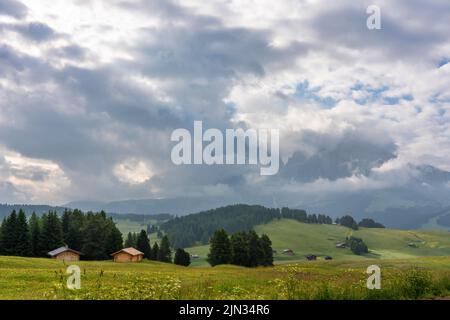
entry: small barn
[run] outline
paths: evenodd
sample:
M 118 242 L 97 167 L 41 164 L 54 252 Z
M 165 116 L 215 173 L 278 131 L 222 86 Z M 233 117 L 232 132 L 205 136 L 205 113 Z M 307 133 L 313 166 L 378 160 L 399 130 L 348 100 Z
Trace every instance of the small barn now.
M 82 255 L 82 253 L 75 250 L 71 249 L 66 246 L 65 246 L 58 248 L 49 252 L 48 253 L 49 256 L 54 259 L 66 261 L 79 261 L 80 259 L 80 255 Z
M 132 247 L 128 247 L 130 248 L 125 248 L 111 254 L 112 257 L 113 255 L 113 261 L 116 262 L 141 262 L 144 256 L 144 253 Z
M 336 248 L 346 248 L 347 246 L 345 242 L 340 242 L 342 243 L 337 243 L 336 246 Z
M 294 255 L 294 251 L 291 249 L 284 249 L 283 252 L 283 254 L 290 256 L 293 256 Z

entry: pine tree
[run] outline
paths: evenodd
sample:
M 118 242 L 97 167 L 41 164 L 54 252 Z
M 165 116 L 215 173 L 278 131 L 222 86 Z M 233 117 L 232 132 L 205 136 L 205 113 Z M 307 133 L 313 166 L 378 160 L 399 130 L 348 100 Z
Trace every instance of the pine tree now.
M 72 212 L 67 212 L 67 222 L 64 221 L 64 214 L 63 217 L 63 221 L 64 240 L 65 244 L 70 248 L 81 252 L 83 244 L 84 238 L 83 232 L 85 221 L 85 215 L 79 210 L 76 209 Z M 67 226 L 64 226 L 65 223 L 67 223 Z
M 34 211 L 29 221 L 30 238 L 31 246 L 31 255 L 35 257 L 36 257 L 40 255 L 39 248 L 39 242 L 41 231 L 40 222 L 35 212 Z
M 62 225 L 60 220 L 56 212 L 50 212 L 42 217 L 42 230 L 40 239 L 39 243 L 40 251 L 42 256 L 46 256 L 48 252 L 64 245 Z
M 231 248 L 230 241 L 226 232 L 222 229 L 215 231 L 210 241 L 210 251 L 208 255 L 208 259 L 207 259 L 211 266 L 215 266 L 221 264 L 227 264 L 231 262 Z
M 159 252 L 159 246 L 157 242 L 155 242 L 152 248 L 152 259 L 154 260 L 158 260 Z
M 2 241 L 3 251 L 4 255 L 16 255 L 16 247 L 18 239 L 17 220 L 17 215 L 14 209 L 6 219 L 2 228 Z
M 169 239 L 168 238 L 165 234 L 161 240 L 161 241 L 158 254 L 158 261 L 165 262 L 172 262 L 171 252 Z
M 31 248 L 30 235 L 26 216 L 24 210 L 20 209 L 18 214 L 16 227 L 17 233 L 17 240 L 15 252 L 15 255 L 22 256 L 31 256 Z
M 151 259 L 152 255 L 152 252 L 147 234 L 145 230 L 141 230 L 141 231 L 137 239 L 137 242 L 136 249 L 144 253 L 144 258 L 149 259 Z
M 110 229 L 109 238 L 107 242 L 108 244 L 107 248 L 107 252 L 110 254 L 118 251 L 122 249 L 123 247 L 123 241 L 122 234 L 119 230 L 116 225 L 110 217 L 108 223 L 109 221 Z
M 230 239 L 231 249 L 231 264 L 242 266 L 247 266 L 249 263 L 249 253 L 247 239 L 247 234 L 244 232 L 237 232 L 232 235 Z
M 5 229 L 6 223 L 6 217 L 5 217 L 2 222 L 2 223 L 0 227 L 0 255 L 5 255 L 5 251 L 3 241 L 3 230 Z
M 267 235 L 263 234 L 260 239 L 260 244 L 263 254 L 263 259 L 261 264 L 264 266 L 272 266 L 273 264 L 273 254 L 272 243 L 270 239 Z
M 129 232 L 127 236 L 127 238 L 125 242 L 124 246 L 128 248 L 129 247 L 136 247 L 137 245 L 135 240 L 134 239 L 133 233 Z
M 83 234 L 84 238 L 82 250 L 85 259 L 90 260 L 104 260 L 109 258 L 109 253 L 107 252 L 108 240 L 108 232 L 109 228 L 102 214 L 100 213 L 94 214 L 89 212 L 86 217 L 86 221 L 85 225 L 83 229 Z
M 248 267 L 255 267 L 262 264 L 263 259 L 263 255 L 264 255 L 261 247 L 259 238 L 255 231 L 251 230 L 248 234 L 248 251 L 249 256 Z
M 174 264 L 184 266 L 189 266 L 191 262 L 189 253 L 184 250 L 180 248 L 178 248 L 175 253 L 174 262 Z

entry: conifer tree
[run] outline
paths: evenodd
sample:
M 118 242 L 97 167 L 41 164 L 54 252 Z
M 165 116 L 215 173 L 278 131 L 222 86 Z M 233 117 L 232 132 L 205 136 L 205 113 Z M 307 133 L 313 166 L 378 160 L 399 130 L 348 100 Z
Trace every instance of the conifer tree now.
M 263 259 L 261 265 L 266 266 L 272 266 L 273 264 L 273 254 L 272 243 L 269 237 L 265 234 L 263 234 L 260 238 L 260 244 L 263 254 Z
M 137 240 L 136 249 L 144 253 L 144 258 L 149 259 L 151 259 L 152 255 L 152 252 L 148 237 L 148 236 L 145 230 L 141 230 Z
M 50 212 L 47 214 L 43 215 L 42 220 L 42 230 L 40 239 L 39 243 L 40 251 L 42 256 L 47 256 L 48 252 L 64 245 L 63 238 L 63 233 L 61 221 L 58 216 L 56 212 Z
M 157 242 L 155 242 L 152 248 L 152 259 L 154 260 L 158 260 L 159 252 L 159 246 Z
M 184 250 L 180 248 L 178 248 L 175 253 L 174 260 L 174 264 L 184 266 L 189 266 L 191 262 L 190 259 L 190 254 Z
M 39 251 L 39 242 L 41 231 L 40 220 L 37 216 L 35 212 L 34 211 L 29 221 L 30 240 L 31 246 L 30 244 L 31 250 L 31 255 L 35 257 L 39 256 L 41 254 Z
M 15 251 L 14 255 L 21 256 L 31 256 L 31 248 L 30 235 L 26 216 L 24 211 L 20 208 L 17 218 L 17 223 L 16 227 L 17 233 L 17 239 Z
M 126 239 L 125 243 L 125 247 L 136 247 L 136 241 L 135 243 L 133 233 L 129 232 Z
M 161 240 L 161 241 L 158 254 L 158 261 L 165 262 L 172 262 L 172 258 L 171 254 L 172 254 L 170 247 L 170 243 L 168 238 L 167 235 L 164 235 Z
M 215 231 L 210 241 L 210 251 L 207 259 L 211 266 L 214 266 L 222 264 L 227 264 L 231 262 L 231 248 L 230 241 L 226 232 L 222 229 Z
M 18 228 L 17 230 L 18 220 L 17 215 L 14 209 L 6 219 L 2 228 L 2 239 L 3 255 L 15 255 L 17 250 L 16 249 L 17 242 L 19 237 L 18 234 Z

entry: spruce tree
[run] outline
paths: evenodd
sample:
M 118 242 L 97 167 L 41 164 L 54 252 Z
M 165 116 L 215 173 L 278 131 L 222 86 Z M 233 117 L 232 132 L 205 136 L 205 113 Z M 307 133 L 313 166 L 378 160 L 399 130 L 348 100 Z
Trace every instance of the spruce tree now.
M 119 230 L 116 225 L 110 217 L 109 219 L 109 224 L 110 230 L 107 243 L 108 243 L 107 249 L 107 253 L 110 254 L 118 251 L 122 249 L 123 247 L 123 241 L 122 234 Z
M 50 212 L 42 217 L 42 230 L 39 245 L 42 256 L 46 256 L 49 251 L 56 249 L 64 245 L 63 238 L 63 234 L 62 225 L 60 220 L 56 212 Z
M 242 266 L 247 266 L 249 263 L 249 253 L 247 239 L 247 234 L 244 232 L 237 232 L 231 236 L 230 240 L 231 248 L 231 264 Z
M 215 231 L 210 241 L 210 251 L 208 255 L 207 261 L 209 262 L 211 266 L 214 266 L 222 264 L 227 264 L 231 262 L 231 248 L 230 241 L 226 232 L 222 229 Z
M 133 233 L 129 232 L 127 236 L 127 238 L 124 245 L 126 247 L 136 247 L 136 241 L 135 243 Z
M 272 266 L 273 264 L 273 254 L 272 243 L 270 239 L 267 235 L 263 234 L 260 239 L 260 244 L 263 254 L 262 265 L 265 266 Z
M 30 238 L 31 246 L 31 255 L 35 257 L 40 256 L 39 247 L 39 241 L 41 232 L 40 221 L 35 212 L 34 211 L 29 221 Z
M 18 235 L 18 231 L 17 224 L 18 226 L 18 221 L 17 215 L 14 209 L 6 219 L 2 228 L 2 241 L 3 251 L 4 255 L 16 255 L 17 250 L 16 249 L 17 244 L 19 236 Z
M 254 230 L 250 230 L 248 234 L 248 255 L 249 253 L 248 267 L 255 267 L 261 264 L 263 259 L 263 253 L 258 236 Z
M 1 226 L 0 227 L 0 255 L 5 255 L 3 240 L 3 230 L 5 229 L 6 221 L 6 217 L 5 217 L 2 222 Z
M 169 239 L 168 239 L 167 235 L 164 235 L 161 240 L 161 241 L 158 254 L 158 261 L 165 262 L 172 262 L 171 252 Z
M 83 232 L 85 224 L 85 215 L 79 210 L 76 209 L 72 212 L 67 213 L 67 221 L 68 222 L 64 222 L 64 214 L 63 216 L 63 220 L 64 242 L 72 249 L 79 251 L 81 251 L 83 246 L 84 238 Z M 68 224 L 65 228 L 64 225 L 66 223 Z
M 102 214 L 88 213 L 86 217 L 86 221 L 85 225 L 83 229 L 83 234 L 84 238 L 82 250 L 85 259 L 90 260 L 104 260 L 109 258 L 109 253 L 107 252 L 108 240 L 108 227 L 106 222 Z
M 147 259 L 151 259 L 152 257 L 152 252 L 147 234 L 145 230 L 141 230 L 141 231 L 138 237 L 137 242 L 136 249 L 144 253 L 144 257 Z
M 20 208 L 17 218 L 17 223 L 16 227 L 17 233 L 17 240 L 15 252 L 15 255 L 22 256 L 31 256 L 31 248 L 30 235 L 26 216 L 24 211 Z
M 174 264 L 184 266 L 189 266 L 191 262 L 190 259 L 190 254 L 184 250 L 180 248 L 178 248 L 175 253 L 174 260 Z
M 157 242 L 155 242 L 152 248 L 152 259 L 154 260 L 158 260 L 159 252 L 159 246 Z

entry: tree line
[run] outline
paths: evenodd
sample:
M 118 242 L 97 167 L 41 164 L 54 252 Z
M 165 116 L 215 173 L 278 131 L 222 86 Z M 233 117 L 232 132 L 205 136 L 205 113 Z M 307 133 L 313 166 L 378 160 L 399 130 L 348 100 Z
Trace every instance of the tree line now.
M 267 266 L 273 266 L 273 254 L 272 243 L 270 239 L 267 235 L 262 235 L 260 238 L 255 231 L 251 230 L 247 232 L 237 232 L 229 236 L 224 229 L 216 230 L 210 240 L 210 251 L 207 260 L 210 264 L 212 266 L 223 264 L 230 264 L 248 267 Z
M 111 259 L 111 254 L 120 250 L 124 247 L 121 233 L 114 223 L 112 217 L 108 217 L 104 211 L 96 213 L 90 212 L 85 213 L 77 209 L 73 210 L 66 209 L 60 218 L 57 212 L 50 211 L 40 217 L 34 212 L 28 220 L 23 209 L 14 210 L 4 218 L 0 226 L 0 255 L 32 257 L 48 257 L 48 252 L 63 246 L 67 246 L 72 249 L 81 252 L 83 260 L 106 260 Z M 172 262 L 172 252 L 168 236 L 163 236 L 159 246 L 156 240 L 152 248 L 147 232 L 143 230 L 139 233 L 129 233 L 125 242 L 125 247 L 133 247 L 144 253 L 144 257 L 150 260 L 165 262 Z M 190 255 L 182 249 L 176 249 L 174 263 L 187 266 L 190 264 Z
M 229 233 L 233 233 L 253 229 L 256 225 L 269 223 L 274 220 L 283 218 L 296 220 L 300 222 L 319 224 L 333 224 L 332 218 L 326 215 L 307 214 L 304 210 L 284 208 L 280 209 L 276 208 L 268 208 L 258 205 L 251 205 L 237 204 L 201 212 L 181 217 L 177 217 L 162 224 L 160 227 L 168 236 L 172 244 L 176 247 L 188 247 L 199 244 L 206 244 L 216 230 L 223 229 Z
M 65 210 L 61 219 L 56 212 L 49 211 L 40 217 L 33 213 L 28 220 L 24 212 L 21 208 L 18 213 L 14 209 L 10 215 L 4 218 L 0 227 L 0 254 L 5 255 L 25 256 L 34 257 L 47 257 L 48 252 L 65 245 L 72 249 L 83 252 L 83 258 L 87 260 L 101 260 L 110 259 L 110 254 L 122 248 L 122 235 L 111 218 L 108 218 L 104 212 L 95 213 L 89 212 L 85 214 L 79 210 Z
M 367 218 L 362 219 L 358 224 L 355 219 L 349 215 L 345 215 L 345 216 L 336 219 L 336 224 L 339 224 L 346 227 L 350 228 L 354 230 L 358 230 L 360 228 L 358 227 L 373 228 L 385 228 L 385 226 L 380 223 L 374 221 L 373 219 Z

